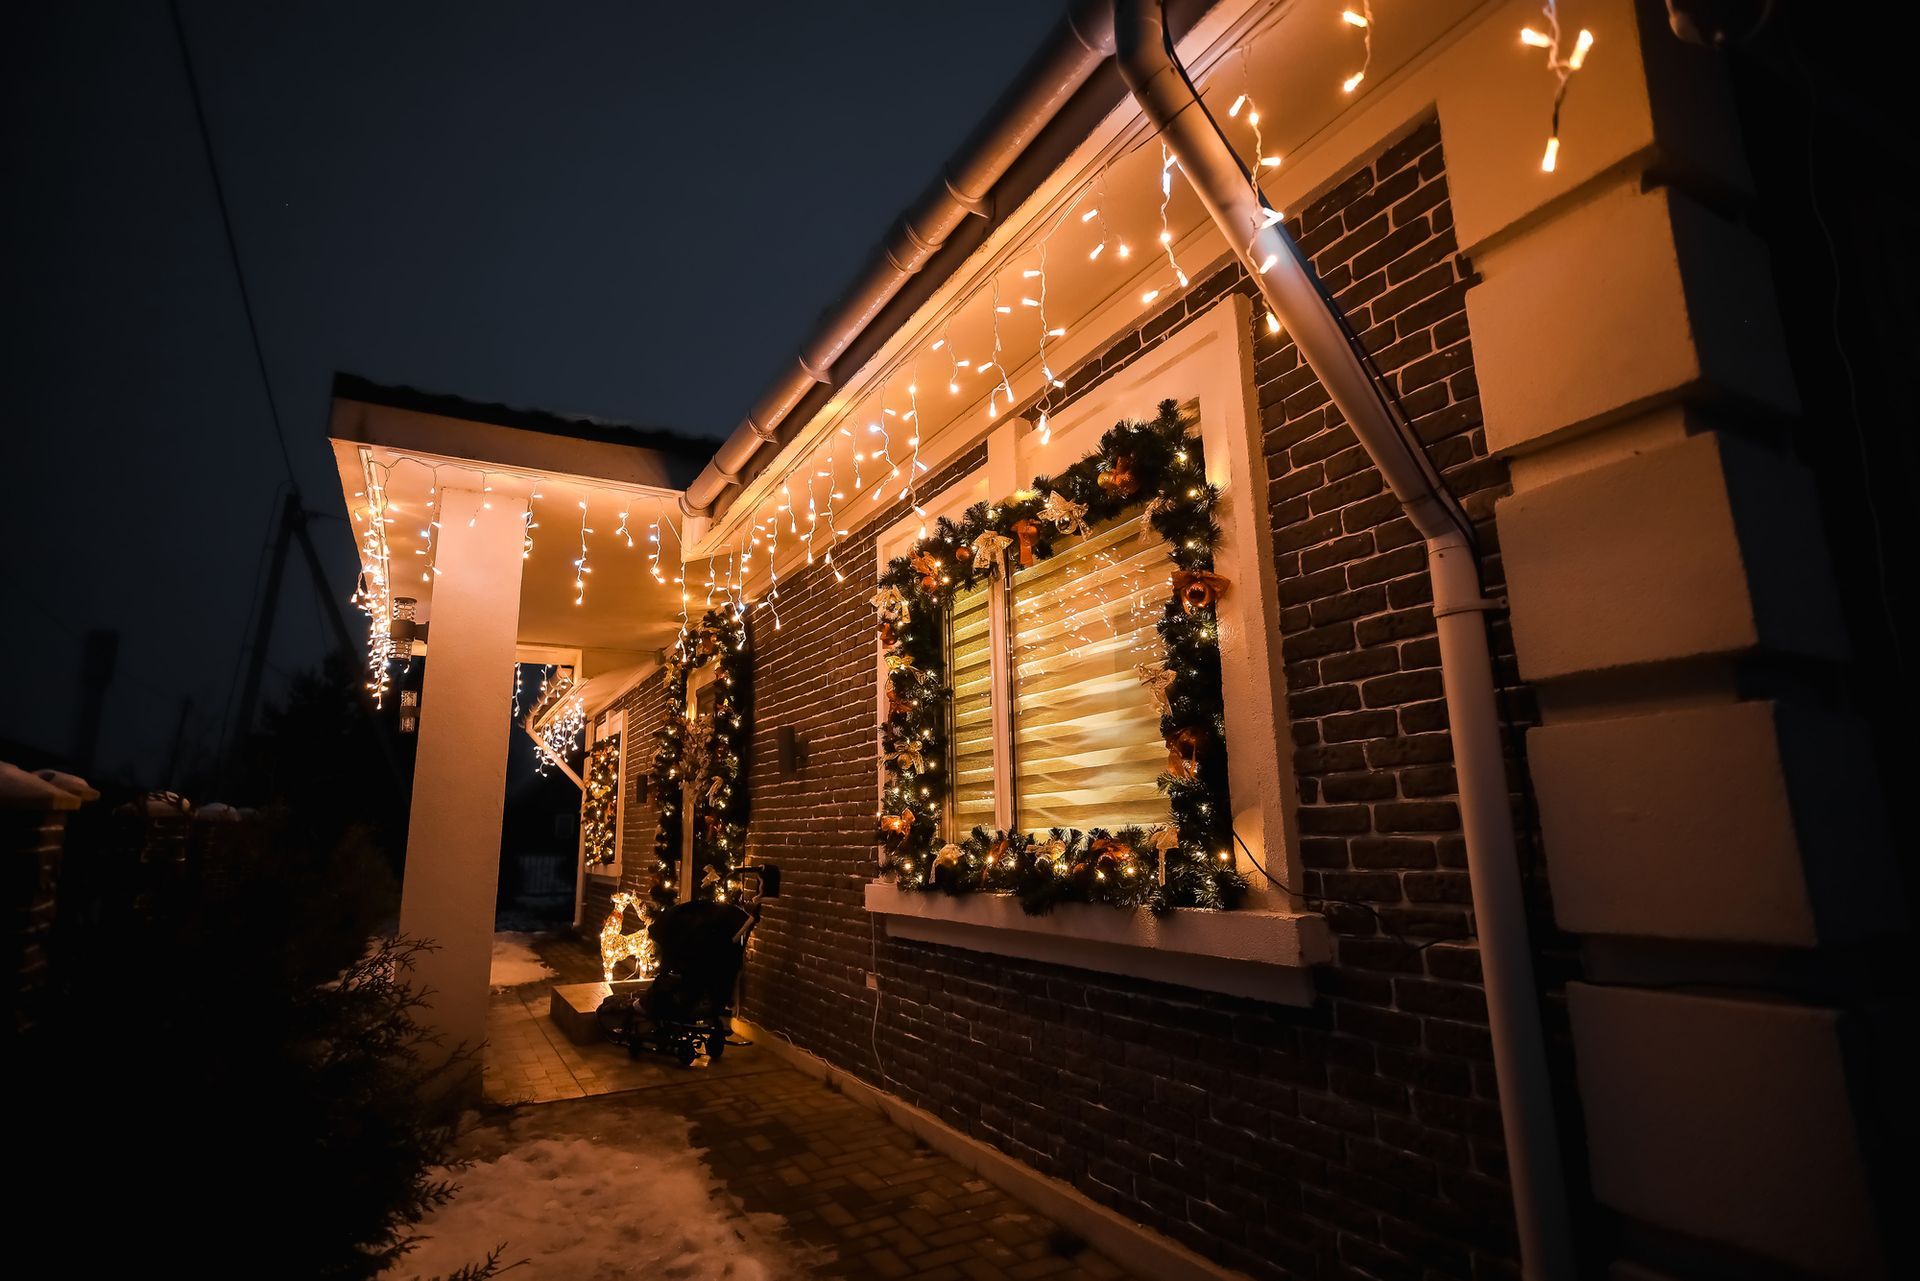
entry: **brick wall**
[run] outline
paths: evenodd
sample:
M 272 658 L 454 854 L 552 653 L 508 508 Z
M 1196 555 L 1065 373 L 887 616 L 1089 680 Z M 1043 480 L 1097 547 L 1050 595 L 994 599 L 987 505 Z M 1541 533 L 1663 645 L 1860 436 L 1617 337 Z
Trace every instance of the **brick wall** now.
M 769 905 L 748 965 L 747 1012 L 763 1026 L 1205 1254 L 1258 1276 L 1510 1276 L 1514 1249 L 1495 1093 L 1422 547 L 1291 343 L 1256 324 L 1256 356 L 1299 787 L 1305 886 L 1338 932 L 1337 962 L 1315 972 L 1319 999 L 1305 1010 L 878 936 L 861 902 L 872 867 L 876 784 L 873 535 L 902 513 L 888 513 L 842 547 L 843 583 L 819 566 L 782 580 L 780 631 L 757 619 L 753 854 L 785 867 L 786 895 Z M 1485 457 L 1463 304 L 1472 269 L 1456 253 L 1436 121 L 1425 121 L 1304 208 L 1292 228 L 1400 394 L 1417 431 L 1479 525 L 1494 594 L 1501 589 L 1490 507 L 1506 485 L 1503 464 Z M 1095 385 L 1232 290 L 1252 291 L 1238 266 L 1224 265 L 1069 377 L 1069 395 Z M 806 740 L 807 764 L 793 777 L 778 776 L 772 735 L 790 725 Z M 934 477 L 930 490 L 981 464 L 980 448 Z M 1501 626 L 1493 637 L 1502 675 L 1512 682 L 1511 641 Z M 870 967 L 881 972 L 881 997 L 864 987 Z M 1524 691 L 1514 691 L 1512 715 L 1528 716 Z

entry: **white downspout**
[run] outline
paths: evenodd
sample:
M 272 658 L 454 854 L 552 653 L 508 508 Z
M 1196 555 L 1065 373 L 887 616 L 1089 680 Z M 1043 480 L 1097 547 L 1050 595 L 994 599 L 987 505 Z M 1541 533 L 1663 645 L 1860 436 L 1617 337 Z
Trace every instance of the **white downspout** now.
M 1270 210 L 1181 67 L 1167 31 L 1161 0 L 1116 0 L 1115 33 L 1119 70 L 1147 117 L 1153 121 L 1215 222 L 1426 542 L 1446 698 L 1523 1272 L 1528 1281 L 1571 1281 L 1576 1276 L 1559 1143 L 1521 886 L 1484 613 L 1495 605 L 1484 597 L 1470 523 L 1422 450 L 1413 441 L 1355 349 L 1346 327 L 1281 222 Z

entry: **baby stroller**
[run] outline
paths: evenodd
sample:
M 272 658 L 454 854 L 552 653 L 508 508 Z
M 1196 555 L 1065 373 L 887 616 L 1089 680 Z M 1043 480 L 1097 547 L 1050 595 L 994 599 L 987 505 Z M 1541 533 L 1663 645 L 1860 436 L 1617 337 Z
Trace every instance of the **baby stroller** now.
M 633 1058 L 646 1051 L 668 1055 L 690 1068 L 703 1049 L 711 1062 L 721 1059 L 731 1034 L 733 991 L 743 963 L 746 944 L 760 916 L 760 885 L 754 884 L 740 902 L 691 901 L 669 908 L 649 929 L 659 967 L 649 987 L 640 993 L 611 995 L 599 1006 L 597 1017 L 603 1034 L 612 1042 L 625 1045 Z

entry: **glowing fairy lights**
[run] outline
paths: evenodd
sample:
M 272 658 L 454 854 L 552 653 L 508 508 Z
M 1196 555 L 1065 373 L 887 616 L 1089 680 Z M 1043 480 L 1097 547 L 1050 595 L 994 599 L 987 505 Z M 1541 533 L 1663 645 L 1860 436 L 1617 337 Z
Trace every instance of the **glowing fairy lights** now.
M 589 563 L 588 535 L 594 532 L 587 524 L 589 509 L 588 500 L 582 498 L 578 503 L 581 515 L 580 520 L 580 556 L 574 561 L 576 597 L 573 604 L 580 606 L 584 604 L 585 586 L 585 575 L 590 574 L 592 569 Z
M 392 467 L 383 470 L 369 458 L 363 462 L 363 495 L 368 500 L 365 512 L 353 512 L 354 520 L 364 525 L 360 538 L 361 569 L 350 601 L 369 617 L 366 686 L 377 708 L 382 706 L 391 682 L 390 667 L 394 654 L 392 628 L 393 610 L 387 525 L 390 506 L 384 482 Z
M 1261 115 L 1252 95 L 1250 59 L 1251 48 L 1242 48 L 1240 62 L 1242 83 L 1240 91 L 1229 108 L 1229 119 L 1244 119 L 1253 134 L 1254 144 L 1249 168 L 1257 177 L 1262 170 L 1278 169 L 1283 161 L 1279 155 L 1266 153 L 1261 126 Z
M 599 935 L 604 980 L 610 984 L 616 981 L 616 969 L 624 962 L 630 962 L 633 967 L 624 978 L 631 980 L 650 978 L 658 967 L 638 894 L 628 891 L 620 891 L 613 894 L 610 901 L 610 912 L 604 923 Z M 631 931 L 625 930 L 625 921 L 629 910 L 640 918 L 637 928 Z
M 567 759 L 579 749 L 585 726 L 585 704 L 576 692 L 576 683 L 570 669 L 564 672 L 550 670 L 543 681 L 542 688 L 527 716 L 525 726 L 534 740 L 540 760 L 538 769 L 542 772 L 550 765 L 564 765 Z
M 508 468 L 470 468 L 458 463 L 399 454 L 375 458 L 370 450 L 361 450 L 363 488 L 353 491 L 350 516 L 354 525 L 360 566 L 349 602 L 368 617 L 365 686 L 378 708 L 392 686 L 391 664 L 409 657 L 395 631 L 396 550 L 408 582 L 418 569 L 419 582 L 430 584 L 442 577 L 441 555 L 448 522 L 476 528 L 481 514 L 494 508 L 494 496 L 508 478 L 516 482 L 500 494 L 525 492 L 525 506 L 511 518 L 520 522 L 520 559 L 532 560 L 543 488 L 552 478 Z M 686 603 L 683 575 L 666 573 L 663 528 L 680 541 L 680 530 L 666 514 L 667 492 L 648 487 L 594 486 L 595 495 L 611 490 L 619 515 L 615 544 L 636 550 L 635 525 L 643 502 L 655 504 L 647 540 L 647 572 L 658 585 L 678 584 L 683 616 Z M 577 554 L 573 560 L 575 605 L 584 605 L 585 588 L 594 565 L 590 500 L 577 498 L 580 520 Z M 426 472 L 425 496 L 416 508 L 394 498 L 394 474 L 404 468 Z M 441 473 L 466 471 L 479 482 L 447 488 Z M 412 541 L 411 558 L 395 542 L 403 539 Z M 449 493 L 459 496 L 449 512 Z
M 1361 67 L 1342 82 L 1343 93 L 1352 94 L 1364 80 L 1371 67 L 1373 26 L 1373 15 L 1369 0 L 1360 0 L 1360 9 L 1347 8 L 1342 12 L 1341 19 L 1346 25 L 1358 29 L 1362 37 L 1363 47 L 1363 57 Z
M 1157 267 L 1130 290 L 1143 308 L 1193 284 L 1180 258 L 1173 181 L 1181 163 L 1163 138 L 1148 130 L 1105 159 L 1059 200 L 1046 226 L 1003 248 L 983 265 L 970 290 L 934 319 L 922 337 L 906 339 L 796 455 L 783 482 L 768 475 L 731 519 L 760 532 L 730 551 L 717 530 L 707 549 L 729 563 L 714 575 L 735 605 L 758 604 L 748 580 L 770 585 L 771 571 L 748 575 L 758 550 L 777 551 L 768 513 L 787 524 L 790 560 L 827 564 L 839 582 L 847 578 L 835 554 L 849 531 L 838 527 L 837 516 L 849 497 L 870 493 L 867 511 L 901 501 L 924 523 L 921 454 L 932 437 L 916 393 L 926 357 L 936 386 L 943 371 L 949 398 L 985 387 L 985 418 L 997 423 L 1018 409 L 1032 415 L 1037 441 L 1048 444 L 1068 381 L 1055 366 L 1066 330 L 1056 323 L 1059 272 L 1103 272 L 1118 262 L 1128 274 L 1136 267 L 1125 229 L 1141 202 L 1109 199 L 1110 170 L 1145 151 L 1138 167 L 1157 173 Z M 1245 257 L 1250 269 L 1264 274 L 1280 266 L 1281 252 L 1260 235 L 1286 217 L 1259 189 L 1263 179 L 1283 168 L 1282 149 L 1269 143 L 1258 98 L 1252 43 L 1266 28 L 1260 26 L 1239 43 L 1237 72 L 1222 60 L 1221 124 L 1248 130 L 1235 143 L 1264 214 L 1252 225 Z M 1554 1 L 1547 0 L 1543 33 L 1530 29 L 1521 36 L 1528 47 L 1544 49 L 1558 81 L 1552 133 L 1543 167 L 1551 171 L 1557 153 L 1559 112 L 1568 77 L 1591 55 L 1593 34 L 1583 30 L 1563 47 Z M 1343 94 L 1354 95 L 1372 79 L 1376 17 L 1370 0 L 1350 0 L 1327 17 L 1359 42 L 1359 57 L 1340 81 Z M 1285 330 L 1277 313 L 1263 308 L 1254 322 L 1270 337 Z M 899 390 L 889 382 L 913 370 L 906 408 L 890 402 Z M 805 519 L 793 480 L 805 477 Z M 1150 169 L 1151 148 L 1158 143 L 1160 165 Z M 851 465 L 851 488 L 844 485 L 840 468 Z M 895 428 L 911 427 L 903 443 Z
M 1569 82 L 1573 73 L 1581 69 L 1594 44 L 1594 36 L 1590 30 L 1583 28 L 1578 32 L 1571 50 L 1563 56 L 1561 51 L 1562 33 L 1557 12 L 1557 0 L 1545 0 L 1542 10 L 1547 26 L 1545 33 L 1530 26 L 1521 28 L 1520 39 L 1523 46 L 1546 51 L 1548 68 L 1556 77 L 1556 87 L 1552 106 L 1549 135 L 1541 161 L 1541 171 L 1551 173 L 1556 169 L 1560 142 L 1560 117 Z

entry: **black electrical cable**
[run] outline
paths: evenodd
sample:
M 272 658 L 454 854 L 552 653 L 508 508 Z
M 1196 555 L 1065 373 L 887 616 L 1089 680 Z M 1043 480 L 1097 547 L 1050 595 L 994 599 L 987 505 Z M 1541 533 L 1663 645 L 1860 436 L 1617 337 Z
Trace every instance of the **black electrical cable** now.
M 1436 944 L 1467 941 L 1475 937 L 1472 933 L 1434 936 L 1416 941 L 1407 937 L 1392 925 L 1376 906 L 1365 901 L 1337 896 L 1313 895 L 1297 892 L 1273 874 L 1257 859 L 1236 830 L 1233 837 L 1249 860 L 1265 879 L 1285 893 L 1310 904 L 1329 903 L 1355 907 L 1368 913 L 1383 932 L 1407 949 L 1402 955 L 1394 958 L 1393 964 L 1397 965 Z
M 299 493 L 297 476 L 268 369 L 256 316 L 241 259 L 218 161 L 178 0 L 169 0 L 169 11 L 187 81 L 196 121 L 216 199 L 225 241 L 240 296 L 258 372 L 267 402 L 277 445 L 294 492 Z

